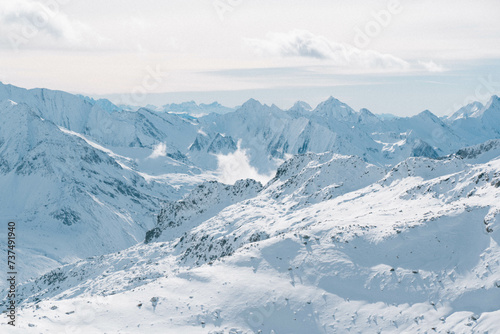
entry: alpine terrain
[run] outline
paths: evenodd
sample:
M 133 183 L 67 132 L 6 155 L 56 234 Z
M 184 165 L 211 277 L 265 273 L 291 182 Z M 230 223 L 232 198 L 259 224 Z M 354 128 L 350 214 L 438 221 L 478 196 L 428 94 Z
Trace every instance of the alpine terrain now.
M 0 326 L 1 333 L 213 333 L 500 333 L 500 97 L 494 96 L 484 105 L 477 101 L 441 118 L 426 110 L 411 117 L 381 116 L 364 109 L 357 111 L 332 96 L 314 108 L 300 100 L 288 111 L 251 99 L 237 108 L 191 102 L 142 107 L 116 105 L 109 101 L 44 89 L 26 89 L 0 83 L 0 220 L 0 247 L 7 252 L 7 221 L 16 222 L 17 286 L 17 327 L 8 326 L 9 281 L 0 280 L 2 320 Z M 3 254 L 0 267 L 7 268 L 7 254 Z

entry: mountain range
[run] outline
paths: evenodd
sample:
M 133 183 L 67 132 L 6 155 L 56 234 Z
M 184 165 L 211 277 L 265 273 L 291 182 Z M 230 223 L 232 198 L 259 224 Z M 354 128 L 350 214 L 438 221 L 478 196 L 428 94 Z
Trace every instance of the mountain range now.
M 0 154 L 1 220 L 17 222 L 20 264 L 19 311 L 23 333 L 58 332 L 135 332 L 238 333 L 431 332 L 494 332 L 500 329 L 500 272 L 498 238 L 500 182 L 500 98 L 493 95 L 487 104 L 471 103 L 449 116 L 439 117 L 427 110 L 411 117 L 378 116 L 365 109 L 357 111 L 332 96 L 314 108 L 301 101 L 286 111 L 251 99 L 235 109 L 218 104 L 198 105 L 194 102 L 137 108 L 48 89 L 25 89 L 0 83 Z M 5 245 L 6 231 L 0 231 L 0 244 Z

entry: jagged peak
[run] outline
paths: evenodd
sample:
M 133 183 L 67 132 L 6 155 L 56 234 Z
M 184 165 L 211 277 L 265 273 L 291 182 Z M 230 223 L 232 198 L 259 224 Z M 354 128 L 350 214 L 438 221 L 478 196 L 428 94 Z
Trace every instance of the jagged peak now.
M 434 116 L 434 114 L 429 110 L 427 109 L 423 111 L 418 114 L 418 115 L 427 116 Z
M 473 117 L 477 117 L 479 112 L 484 109 L 484 105 L 478 101 L 474 101 L 462 107 L 447 117 L 445 118 L 451 121 L 454 121 L 459 119 Z
M 306 102 L 302 101 L 298 100 L 300 101 L 296 101 L 294 104 L 288 111 L 312 111 L 312 107 Z
M 337 118 L 348 118 L 355 114 L 355 112 L 350 106 L 331 96 L 327 100 L 320 103 L 313 111 L 317 113 L 329 113 L 333 112 Z
M 381 120 L 380 118 L 367 109 L 366 108 L 362 108 L 359 112 L 358 118 L 358 122 L 361 123 L 372 124 L 380 122 Z
M 332 96 L 329 97 L 329 98 L 324 101 L 320 103 L 316 109 L 321 106 L 346 106 L 348 105 L 344 103 L 336 98 Z
M 437 116 L 427 109 L 423 111 L 416 115 L 416 117 L 421 117 L 430 118 L 435 121 L 440 121 L 440 120 Z
M 237 149 L 237 145 L 231 136 L 225 134 L 217 133 L 207 150 L 207 152 L 212 153 L 218 154 L 219 153 L 228 154 L 229 152 L 233 152 Z
M 329 96 L 329 98 L 323 102 L 334 103 L 342 103 L 341 101 L 336 98 L 332 96 Z
M 496 95 L 492 95 L 488 102 L 487 103 L 484 107 L 484 110 L 486 110 L 490 109 L 495 108 L 500 110 L 500 98 Z
M 251 98 L 245 102 L 241 107 L 243 109 L 253 109 L 258 108 L 263 106 L 264 105 L 257 100 L 252 98 Z

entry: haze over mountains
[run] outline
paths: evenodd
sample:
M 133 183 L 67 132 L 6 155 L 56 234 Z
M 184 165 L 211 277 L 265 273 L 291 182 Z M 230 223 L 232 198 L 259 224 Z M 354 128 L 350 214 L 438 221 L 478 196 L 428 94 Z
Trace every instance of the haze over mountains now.
M 314 108 L 300 101 L 287 111 L 251 99 L 234 110 L 215 103 L 206 106 L 192 103 L 141 108 L 117 106 L 110 102 L 46 89 L 25 89 L 0 83 L 0 155 L 1 219 L 18 221 L 20 264 L 22 306 L 20 324 L 25 333 L 63 332 L 73 325 L 87 332 L 231 332 L 298 333 L 322 333 L 372 330 L 385 332 L 418 331 L 459 332 L 500 330 L 500 272 L 498 239 L 500 172 L 500 98 L 494 95 L 486 105 L 475 102 L 446 117 L 438 117 L 426 110 L 412 117 L 380 117 L 365 109 L 356 111 L 332 96 Z M 82 305 L 92 305 L 92 321 L 82 315 Z M 6 242 L 5 231 L 0 232 L 0 243 Z

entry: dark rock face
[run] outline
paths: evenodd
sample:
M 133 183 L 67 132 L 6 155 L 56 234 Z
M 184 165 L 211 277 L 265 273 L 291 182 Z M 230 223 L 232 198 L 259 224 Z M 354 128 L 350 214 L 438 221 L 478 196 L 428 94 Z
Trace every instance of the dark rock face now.
M 178 201 L 168 202 L 164 205 L 157 217 L 157 222 L 155 227 L 146 233 L 145 244 L 157 240 L 165 230 L 176 228 L 193 221 L 202 216 L 206 219 L 210 218 L 209 211 L 220 211 L 225 207 L 246 199 L 253 197 L 264 188 L 261 183 L 251 179 L 237 181 L 234 185 L 226 185 L 216 181 L 205 182 L 197 187 L 188 195 L 183 199 Z
M 432 158 L 434 159 L 439 157 L 438 153 L 434 150 L 435 149 L 425 142 L 421 140 L 417 140 L 414 147 L 413 147 L 411 155 L 413 157 L 423 157 Z

